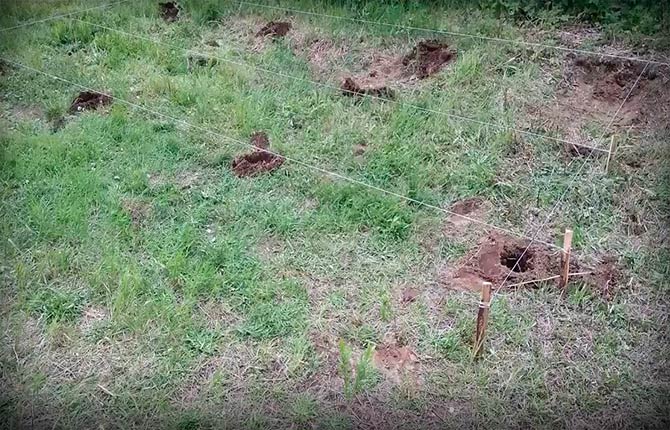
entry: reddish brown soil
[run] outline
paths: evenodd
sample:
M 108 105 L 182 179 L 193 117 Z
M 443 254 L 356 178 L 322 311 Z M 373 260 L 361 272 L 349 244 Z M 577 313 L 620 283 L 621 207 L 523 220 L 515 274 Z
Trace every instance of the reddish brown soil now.
M 394 92 L 386 86 L 361 86 L 352 78 L 348 77 L 344 79 L 341 87 L 343 94 L 347 96 L 363 96 L 367 95 L 375 97 L 388 98 L 394 98 Z
M 377 346 L 374 353 L 373 360 L 376 367 L 390 379 L 396 382 L 400 382 L 405 376 L 415 380 L 415 374 L 418 369 L 418 357 L 408 346 L 400 346 L 393 344 L 383 344 Z
M 611 257 L 607 257 L 594 268 L 592 275 L 589 276 L 589 281 L 597 286 L 604 297 L 609 299 L 615 294 L 616 290 L 623 278 L 623 275 L 616 260 Z
M 415 301 L 419 295 L 420 293 L 418 289 L 414 288 L 407 288 L 402 291 L 401 298 L 401 302 L 404 303 L 411 303 Z
M 160 16 L 167 22 L 173 22 L 179 19 L 180 8 L 177 2 L 164 2 L 159 4 L 160 12 Z
M 560 266 L 560 255 L 544 246 L 532 244 L 524 256 L 522 255 L 527 246 L 529 241 L 521 239 L 517 239 L 497 234 L 492 234 L 482 240 L 475 252 L 465 256 L 455 272 L 447 274 L 443 279 L 444 283 L 457 289 L 479 290 L 483 281 L 492 282 L 496 287 L 502 283 L 508 275 L 507 285 L 527 281 L 543 279 L 558 274 Z
M 583 130 L 591 123 L 608 125 L 618 110 L 610 131 L 623 128 L 628 132 L 639 133 L 649 126 L 653 129 L 666 127 L 670 120 L 670 69 L 666 66 L 650 65 L 641 77 L 637 85 L 632 87 L 644 69 L 644 63 L 610 58 L 600 58 L 570 54 L 567 59 L 563 74 L 563 79 L 558 89 L 559 93 L 555 104 L 551 109 L 542 108 L 542 120 L 548 123 L 550 129 L 554 129 L 567 133 L 567 140 L 587 143 L 593 146 L 599 143 L 589 143 L 591 139 L 583 135 Z M 571 156 L 602 155 L 601 151 L 592 153 L 590 149 L 566 144 L 566 150 Z M 619 107 L 625 99 L 626 101 L 619 111 Z
M 252 135 L 251 140 L 251 144 L 255 146 L 258 150 L 236 157 L 232 163 L 232 168 L 235 174 L 239 177 L 244 177 L 255 176 L 266 172 L 270 172 L 280 167 L 284 163 L 284 158 L 266 151 L 269 147 L 269 140 L 266 134 L 262 132 L 257 132 Z
M 521 255 L 528 245 L 529 240 L 512 238 L 501 234 L 491 234 L 480 241 L 479 246 L 472 252 L 463 257 L 454 270 L 445 270 L 441 276 L 443 284 L 450 288 L 462 290 L 479 291 L 483 281 L 492 282 L 495 289 L 507 278 L 505 288 L 537 288 L 540 283 L 528 283 L 521 286 L 514 285 L 524 282 L 543 280 L 560 274 L 560 264 L 561 252 L 539 244 L 531 245 L 525 255 Z M 570 265 L 570 273 L 587 272 L 576 279 L 596 289 L 606 298 L 610 298 L 623 277 L 620 267 L 615 259 L 607 257 L 590 268 L 580 263 L 573 253 Z M 545 281 L 557 286 L 559 282 L 558 277 Z
M 351 96 L 372 96 L 386 98 L 393 98 L 395 94 L 390 85 L 397 83 L 405 83 L 417 79 L 424 79 L 442 70 L 455 56 L 455 51 L 451 50 L 448 45 L 435 40 L 421 41 L 406 55 L 402 57 L 374 54 L 367 73 L 354 76 L 347 76 L 342 80 L 341 88 L 344 95 Z
M 89 110 L 93 110 L 108 105 L 112 102 L 112 98 L 108 95 L 96 92 L 85 91 L 80 93 L 73 101 L 69 109 L 69 113 L 74 113 Z
M 291 23 L 289 22 L 270 21 L 257 32 L 256 37 L 272 36 L 274 38 L 278 38 L 286 36 L 288 34 L 292 27 Z
M 450 49 L 448 45 L 437 40 L 427 40 L 418 43 L 416 47 L 407 55 L 402 59 L 402 63 L 406 68 L 406 72 L 410 72 L 420 79 L 424 79 L 438 72 L 449 62 L 455 57 L 455 52 Z
M 482 204 L 482 200 L 478 198 L 468 198 L 455 203 L 450 207 L 450 211 L 460 215 L 467 215 L 471 213 L 480 208 Z

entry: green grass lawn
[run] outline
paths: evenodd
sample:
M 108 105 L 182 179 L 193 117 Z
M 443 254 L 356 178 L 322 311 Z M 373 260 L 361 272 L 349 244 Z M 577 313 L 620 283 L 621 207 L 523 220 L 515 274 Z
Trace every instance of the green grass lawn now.
M 668 91 L 633 98 L 646 120 L 607 128 L 621 100 L 592 115 L 561 97 L 569 55 L 563 51 L 301 14 L 224 1 L 183 1 L 179 21 L 163 22 L 156 1 L 139 0 L 0 32 L 0 197 L 1 281 L 0 414 L 8 428 L 450 428 L 477 427 L 666 428 L 670 410 L 667 325 L 670 259 L 667 222 L 670 199 Z M 472 217 L 524 236 L 560 246 L 564 228 L 575 229 L 574 256 L 584 268 L 614 260 L 620 274 L 617 285 L 598 285 L 575 278 L 564 294 L 550 282 L 513 290 L 504 287 L 495 297 L 483 356 L 474 362 L 471 352 L 479 294 L 451 288 L 443 273 L 461 264 L 492 230 L 473 222 L 454 226 L 454 216 L 438 210 L 473 197 L 482 204 Z M 634 33 L 613 44 L 605 34 L 582 40 L 583 31 L 546 22 L 521 27 L 485 12 L 436 6 L 381 4 L 358 9 L 305 0 L 280 5 L 333 15 L 565 46 L 565 33 L 580 37 L 578 47 L 630 55 L 641 39 Z M 428 79 L 396 83 L 394 100 L 346 97 L 337 89 L 343 76 L 364 74 L 378 57 L 404 55 L 420 41 L 439 37 L 457 51 L 456 59 Z M 0 1 L 2 28 L 98 5 L 87 1 Z M 270 149 L 288 158 L 278 170 L 252 177 L 237 177 L 230 168 L 234 157 L 249 151 L 249 137 L 258 130 L 269 135 Z M 607 150 L 612 133 L 620 144 L 615 161 L 605 173 L 605 157 L 575 157 L 554 139 L 577 140 Z M 84 86 L 119 98 L 99 109 L 68 115 L 68 107 Z M 269 20 L 291 20 L 291 33 L 275 41 L 254 35 Z M 640 94 L 670 76 L 661 64 Z

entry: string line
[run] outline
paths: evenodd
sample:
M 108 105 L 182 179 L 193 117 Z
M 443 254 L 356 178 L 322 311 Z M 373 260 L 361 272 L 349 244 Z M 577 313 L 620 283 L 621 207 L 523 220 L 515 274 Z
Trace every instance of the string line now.
M 436 210 L 455 217 L 518 237 L 526 239 L 531 238 L 514 231 L 464 215 L 446 209 L 423 201 L 417 200 L 407 196 L 328 170 L 291 157 L 288 157 L 267 149 L 257 147 L 251 144 L 210 129 L 186 121 L 149 108 L 77 83 L 56 75 L 4 58 L 0 58 L 7 63 L 46 76 L 54 80 L 60 81 L 87 91 L 98 93 L 118 102 L 163 118 L 168 119 L 219 138 L 225 139 L 237 145 L 264 152 L 291 162 L 301 166 L 344 181 L 377 191 L 421 206 Z M 561 249 L 557 245 L 547 242 L 540 242 L 553 248 Z

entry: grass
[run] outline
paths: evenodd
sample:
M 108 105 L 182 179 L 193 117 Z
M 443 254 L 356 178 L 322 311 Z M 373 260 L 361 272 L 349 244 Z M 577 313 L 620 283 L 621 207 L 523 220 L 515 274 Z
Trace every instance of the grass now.
M 526 234 L 534 233 L 579 168 L 557 143 L 412 108 L 444 111 L 509 126 L 528 123 L 528 106 L 551 106 L 565 56 L 557 51 L 529 49 L 472 39 L 447 39 L 459 52 L 458 60 L 436 76 L 400 90 L 399 101 L 355 100 L 311 83 L 257 71 L 256 67 L 334 86 L 343 70 L 364 70 L 369 53 L 405 53 L 426 34 L 294 14 L 294 39 L 255 46 L 252 34 L 257 23 L 286 16 L 276 11 L 221 2 L 183 2 L 186 16 L 174 24 L 163 23 L 153 1 L 137 1 L 79 15 L 80 19 L 153 39 L 159 44 L 64 18 L 0 33 L 1 56 L 161 112 L 163 117 L 120 103 L 60 119 L 81 88 L 22 69 L 3 65 L 0 79 L 2 331 L 0 412 L 10 427 L 70 427 L 252 428 L 281 427 L 358 428 L 374 423 L 382 427 L 480 426 L 529 427 L 666 427 L 668 406 L 667 335 L 668 218 L 667 129 L 648 126 L 622 147 L 620 157 L 639 157 L 643 168 L 632 170 L 618 164 L 613 174 L 603 174 L 604 159 L 589 159 L 579 181 L 539 237 L 556 242 L 565 226 L 575 227 L 575 253 L 585 262 L 610 254 L 619 260 L 626 278 L 610 297 L 576 281 L 564 296 L 552 286 L 501 293 L 494 303 L 483 361 L 473 363 L 470 350 L 478 295 L 446 289 L 439 274 L 472 250 L 485 231 L 473 225 L 456 233 L 447 228 L 444 213 L 314 172 L 289 160 L 274 174 L 238 179 L 229 168 L 232 158 L 248 149 L 202 128 L 245 142 L 253 131 L 266 130 L 273 149 L 288 157 L 441 207 L 472 196 L 486 201 L 485 221 Z M 484 13 L 438 6 L 379 4 L 359 9 L 296 0 L 295 8 L 501 37 L 558 40 L 550 25 L 522 28 Z M 374 348 L 394 342 L 410 347 L 418 356 L 418 369 L 396 381 L 374 364 Z M 0 20 L 3 27 L 84 7 L 90 2 L 28 2 L 10 4 Z M 318 71 L 294 45 L 301 37 L 327 40 L 344 55 L 328 57 L 327 71 Z M 191 66 L 182 47 L 216 55 L 207 64 Z M 626 226 L 632 210 L 644 219 L 646 230 L 633 235 Z M 400 296 L 408 286 L 421 291 L 415 302 L 404 303 Z M 600 146 L 604 123 L 584 130 Z M 536 122 L 528 128 L 558 137 L 565 136 Z M 353 149 L 364 142 L 363 156 Z

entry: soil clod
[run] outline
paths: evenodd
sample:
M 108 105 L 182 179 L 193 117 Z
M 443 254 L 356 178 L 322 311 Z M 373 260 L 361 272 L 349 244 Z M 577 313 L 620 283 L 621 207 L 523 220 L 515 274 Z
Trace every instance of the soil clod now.
M 402 64 L 407 68 L 407 72 L 414 74 L 417 78 L 424 79 L 440 71 L 444 65 L 451 61 L 455 56 L 455 52 L 450 49 L 448 45 L 437 40 L 426 40 L 418 43 L 414 49 L 402 59 Z
M 259 174 L 275 170 L 283 164 L 285 158 L 267 151 L 269 147 L 269 140 L 266 134 L 262 132 L 257 132 L 252 135 L 251 140 L 251 144 L 255 146 L 258 150 L 236 157 L 232 163 L 232 168 L 235 174 L 239 177 L 244 177 L 255 176 Z
M 256 37 L 272 36 L 274 38 L 278 38 L 286 36 L 289 32 L 291 30 L 292 26 L 290 22 L 270 21 L 257 32 Z
M 349 96 L 363 96 L 367 95 L 375 97 L 386 98 L 393 98 L 394 94 L 392 90 L 385 86 L 363 86 L 358 84 L 354 79 L 348 77 L 342 82 L 341 88 L 344 95 Z
M 160 15 L 163 20 L 167 22 L 173 22 L 179 20 L 180 8 L 177 2 L 163 2 L 159 3 Z
M 82 91 L 73 101 L 69 109 L 69 113 L 75 113 L 87 110 L 93 110 L 108 105 L 112 102 L 112 98 L 106 94 L 89 91 Z

